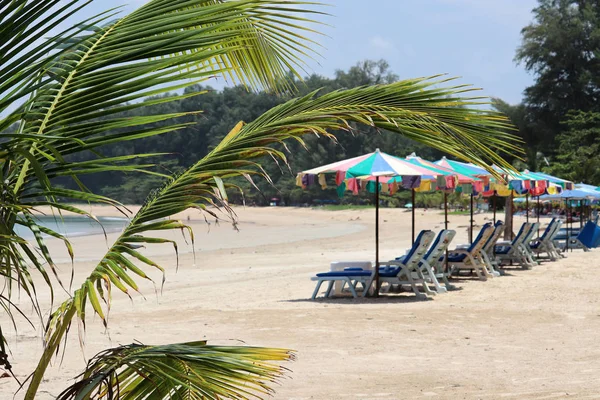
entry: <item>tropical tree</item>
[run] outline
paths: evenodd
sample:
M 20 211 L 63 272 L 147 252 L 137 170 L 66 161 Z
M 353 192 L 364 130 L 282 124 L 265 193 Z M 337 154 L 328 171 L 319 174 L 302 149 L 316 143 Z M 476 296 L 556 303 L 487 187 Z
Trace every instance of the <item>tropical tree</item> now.
M 539 150 L 550 156 L 556 148 L 554 141 L 557 134 L 564 131 L 565 127 L 561 124 L 570 110 L 599 111 L 600 83 L 597 78 L 600 73 L 600 65 L 597 52 L 600 45 L 600 2 L 584 0 L 538 0 L 538 4 L 533 10 L 533 22 L 522 29 L 522 41 L 516 53 L 515 60 L 520 63 L 535 76 L 535 82 L 525 90 L 524 102 L 537 131 L 543 139 L 539 144 Z M 533 144 L 538 148 L 538 142 Z
M 280 148 L 289 138 L 303 144 L 303 135 L 321 135 L 335 140 L 332 131 L 356 132 L 362 125 L 388 130 L 476 164 L 492 163 L 511 168 L 499 154 L 519 152 L 513 136 L 507 133 L 508 123 L 502 115 L 479 107 L 488 100 L 469 94 L 473 89 L 441 78 L 422 78 L 322 94 L 315 92 L 285 102 L 247 124 L 241 120 L 211 152 L 180 173 L 168 177 L 152 169 L 153 163 L 132 163 L 161 154 L 129 154 L 104 158 L 102 147 L 174 132 L 186 123 L 155 124 L 185 116 L 184 112 L 122 118 L 123 111 L 200 94 L 188 91 L 173 97 L 158 96 L 142 104 L 139 99 L 177 90 L 220 74 L 253 90 L 263 89 L 285 94 L 292 90 L 288 73 L 295 75 L 311 52 L 311 41 L 303 36 L 311 24 L 306 13 L 319 14 L 302 0 L 151 0 L 132 13 L 121 17 L 110 11 L 80 23 L 58 34 L 51 33 L 90 1 L 32 0 L 0 0 L 0 94 L 0 142 L 2 193 L 0 215 L 0 270 L 6 283 L 0 302 L 9 318 L 20 312 L 13 301 L 18 289 L 28 296 L 41 320 L 43 313 L 32 274 L 40 274 L 51 293 L 58 285 L 70 294 L 68 299 L 54 308 L 45 324 L 45 348 L 36 369 L 29 378 L 25 399 L 34 399 L 46 370 L 74 322 L 84 335 L 86 313 L 92 310 L 105 324 L 114 289 L 129 296 L 150 269 L 165 269 L 142 253 L 144 243 L 177 244 L 157 236 L 157 231 L 185 230 L 193 242 L 192 229 L 171 216 L 190 208 L 215 216 L 222 211 L 234 223 L 236 218 L 227 202 L 227 191 L 234 188 L 231 177 L 267 177 L 258 160 L 265 155 L 286 163 L 286 154 Z M 154 398 L 246 398 L 270 393 L 270 384 L 285 371 L 277 364 L 294 356 L 286 349 L 211 346 L 202 341 L 162 346 L 134 344 L 106 350 L 92 359 L 78 381 L 58 397 L 62 399 L 109 398 L 137 399 Z M 108 203 L 127 215 L 129 210 L 113 199 L 90 192 L 79 177 L 104 171 L 146 173 L 165 179 L 162 185 L 152 193 L 86 279 L 73 285 L 62 282 L 45 241 L 45 234 L 63 241 L 72 255 L 74 250 L 67 238 L 37 223 L 36 207 L 49 206 L 58 213 L 69 212 L 96 218 L 71 202 Z M 5 345 L 7 340 L 0 329 L 0 361 L 5 369 L 11 370 Z M 27 227 L 34 235 L 33 244 L 16 234 L 16 225 Z M 71 179 L 78 189 L 66 189 L 56 183 L 57 179 Z M 81 153 L 93 156 L 82 161 Z

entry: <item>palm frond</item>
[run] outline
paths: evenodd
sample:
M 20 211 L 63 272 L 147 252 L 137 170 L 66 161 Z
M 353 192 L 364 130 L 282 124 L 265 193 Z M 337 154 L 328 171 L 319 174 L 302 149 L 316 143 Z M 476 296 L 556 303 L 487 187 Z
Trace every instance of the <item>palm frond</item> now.
M 270 386 L 282 378 L 286 370 L 277 364 L 293 358 L 293 352 L 283 349 L 248 347 L 231 347 L 211 346 L 202 341 L 158 346 L 150 346 L 135 344 L 109 349 L 98 354 L 89 362 L 85 372 L 75 384 L 65 390 L 58 396 L 59 400 L 98 398 L 109 400 L 126 399 L 130 400 L 145 399 L 219 399 L 223 398 L 234 399 L 260 398 L 273 392 Z
M 217 75 L 228 76 L 233 83 L 241 82 L 254 89 L 267 89 L 281 92 L 289 89 L 288 70 L 298 74 L 299 61 L 296 54 L 299 48 L 310 52 L 309 41 L 301 33 L 310 30 L 301 24 L 309 21 L 292 6 L 313 4 L 296 0 L 260 0 L 256 1 L 190 0 L 183 2 L 152 0 L 131 14 L 103 26 L 89 25 L 83 27 L 89 33 L 67 40 L 63 37 L 57 38 L 58 48 L 67 47 L 56 54 L 52 63 L 45 65 L 30 84 L 37 86 L 33 96 L 23 107 L 27 118 L 8 122 L 20 121 L 20 136 L 11 138 L 3 146 L 7 155 L 13 155 L 16 167 L 9 178 L 16 180 L 15 186 L 17 191 L 28 185 L 39 183 L 40 176 L 32 172 L 34 160 L 41 166 L 51 163 L 68 173 L 69 169 L 59 157 L 76 152 L 89 151 L 108 144 L 165 133 L 186 126 L 175 124 L 160 128 L 146 128 L 148 117 L 118 118 L 119 114 L 128 110 L 197 95 L 193 92 L 171 97 L 155 97 L 153 101 L 140 103 L 136 100 L 178 90 Z M 30 140 L 37 136 L 41 144 L 22 144 L 25 139 Z M 106 135 L 110 132 L 127 130 L 129 134 Z M 23 147 L 30 155 L 13 150 Z M 173 119 L 173 114 L 162 119 Z M 50 151 L 41 151 L 44 146 Z
M 249 124 L 239 123 L 213 151 L 187 170 L 167 181 L 163 187 L 153 192 L 99 264 L 95 271 L 76 292 L 74 305 L 80 318 L 85 317 L 85 305 L 88 298 L 94 310 L 106 322 L 100 299 L 110 306 L 110 287 L 115 284 L 123 293 L 129 294 L 127 288 L 138 290 L 135 277 L 149 279 L 142 266 L 156 268 L 164 273 L 164 268 L 141 253 L 139 247 L 147 243 L 171 244 L 177 253 L 176 242 L 147 234 L 156 231 L 173 229 L 188 230 L 193 241 L 191 229 L 182 222 L 168 218 L 189 208 L 196 208 L 215 217 L 218 209 L 227 212 L 234 217 L 227 203 L 228 178 L 256 174 L 266 177 L 256 158 L 267 155 L 286 161 L 285 154 L 272 146 L 293 138 L 302 142 L 302 136 L 308 134 L 324 135 L 334 139 L 333 131 L 354 131 L 353 123 L 365 124 L 405 135 L 414 140 L 434 147 L 476 164 L 493 163 L 506 168 L 511 168 L 498 153 L 502 152 L 519 153 L 516 137 L 504 132 L 510 125 L 507 119 L 496 113 L 475 107 L 483 103 L 481 98 L 465 98 L 458 95 L 468 90 L 464 87 L 434 88 L 440 82 L 429 79 L 417 79 L 392 84 L 338 91 L 318 97 L 313 94 L 287 102 L 271 110 Z M 102 285 L 106 290 L 97 290 Z

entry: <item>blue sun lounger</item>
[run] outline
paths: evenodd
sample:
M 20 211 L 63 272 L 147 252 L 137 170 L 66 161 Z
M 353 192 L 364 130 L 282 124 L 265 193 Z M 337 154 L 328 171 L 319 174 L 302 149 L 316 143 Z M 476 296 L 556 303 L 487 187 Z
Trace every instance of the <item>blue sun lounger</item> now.
M 451 272 L 453 273 L 462 270 L 468 270 L 475 271 L 480 280 L 487 280 L 488 277 L 493 277 L 493 274 L 488 270 L 482 255 L 483 247 L 494 232 L 494 228 L 490 222 L 483 225 L 483 226 L 475 240 L 469 247 L 465 248 L 460 246 L 450 252 L 448 256 L 448 264 L 452 268 Z
M 406 279 L 406 283 L 411 284 L 415 293 L 419 293 L 415 283 L 411 275 L 408 271 L 413 271 L 418 268 L 418 264 L 432 241 L 434 234 L 430 231 L 422 231 L 416 239 L 414 244 L 404 260 L 400 261 L 394 261 L 394 267 L 389 264 L 385 268 L 380 268 L 379 272 L 380 282 L 387 282 L 394 281 L 394 283 L 401 282 L 398 277 L 405 275 Z M 335 281 L 342 281 L 344 286 L 347 285 L 354 298 L 358 297 L 356 289 L 359 282 L 363 287 L 362 295 L 365 296 L 372 285 L 374 278 L 374 271 L 357 268 L 348 268 L 343 271 L 336 271 L 319 273 L 310 279 L 317 282 L 315 289 L 312 295 L 312 299 L 315 299 L 319 292 L 321 285 L 325 282 L 329 282 L 325 297 L 330 297 Z
M 512 242 L 504 241 L 506 242 L 499 242 L 499 244 L 495 246 L 495 254 L 497 259 L 501 262 L 515 262 L 519 263 L 521 267 L 531 269 L 534 264 L 529 258 L 528 251 L 525 246 L 527 244 L 526 240 L 532 236 L 532 233 L 535 233 L 535 228 L 538 224 L 524 223 L 515 237 Z
M 554 217 L 548 225 L 545 230 L 543 234 L 538 239 L 532 240 L 529 244 L 531 251 L 535 252 L 538 256 L 543 253 L 547 254 L 550 260 L 554 261 L 562 257 L 559 251 L 556 247 L 554 243 L 554 239 L 557 235 L 563 222 Z

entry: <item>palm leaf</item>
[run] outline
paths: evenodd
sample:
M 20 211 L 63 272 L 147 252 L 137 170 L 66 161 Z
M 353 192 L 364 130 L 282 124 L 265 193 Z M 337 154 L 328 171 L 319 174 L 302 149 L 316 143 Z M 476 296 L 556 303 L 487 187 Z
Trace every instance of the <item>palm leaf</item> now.
M 285 369 L 273 363 L 293 359 L 293 353 L 288 350 L 282 349 L 247 347 L 231 347 L 209 346 L 203 341 L 157 346 L 134 344 L 106 350 L 98 354 L 89 362 L 85 372 L 75 384 L 65 390 L 57 398 L 61 400 L 97 398 L 130 400 L 143 399 L 219 399 L 223 398 L 236 399 L 258 398 L 272 393 L 271 385 L 283 376 Z
M 99 299 L 103 299 L 109 308 L 111 288 L 118 281 L 118 289 L 127 294 L 127 287 L 137 290 L 136 277 L 150 279 L 143 269 L 148 267 L 157 268 L 164 273 L 164 269 L 139 251 L 139 245 L 146 243 L 169 243 L 177 248 L 175 242 L 149 235 L 152 231 L 167 229 L 189 229 L 183 222 L 166 219 L 189 208 L 196 208 L 215 216 L 215 212 L 206 206 L 212 206 L 227 213 L 234 219 L 234 215 L 228 205 L 223 191 L 232 184 L 223 183 L 225 179 L 248 174 L 265 175 L 255 159 L 267 155 L 285 160 L 285 154 L 272 146 L 290 139 L 302 140 L 303 135 L 315 133 L 332 137 L 332 130 L 352 131 L 354 123 L 365 124 L 403 134 L 417 141 L 445 150 L 466 160 L 480 164 L 485 161 L 509 168 L 496 152 L 516 152 L 517 138 L 503 131 L 511 125 L 498 113 L 476 108 L 483 102 L 478 98 L 459 97 L 459 94 L 469 90 L 462 86 L 437 89 L 438 80 L 417 79 L 398 83 L 334 92 L 314 99 L 314 94 L 290 101 L 270 111 L 247 125 L 238 124 L 214 150 L 183 173 L 174 177 L 151 195 L 98 265 L 94 272 L 76 292 L 76 300 L 72 305 L 80 319 L 85 323 L 85 306 L 91 298 L 94 311 L 106 322 Z M 98 285 L 103 285 L 106 290 L 98 291 Z

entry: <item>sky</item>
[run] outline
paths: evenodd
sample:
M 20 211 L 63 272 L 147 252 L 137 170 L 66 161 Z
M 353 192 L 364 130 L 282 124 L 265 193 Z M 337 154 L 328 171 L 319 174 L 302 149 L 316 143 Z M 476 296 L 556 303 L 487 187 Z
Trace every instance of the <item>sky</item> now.
M 467 83 L 483 89 L 482 94 L 500 98 L 512 104 L 521 102 L 523 90 L 533 82 L 533 77 L 513 61 L 516 49 L 520 43 L 520 30 L 532 20 L 531 10 L 538 4 L 535 0 L 320 0 L 331 5 L 321 9 L 332 15 L 318 18 L 327 25 L 316 28 L 326 35 L 317 39 L 324 47 L 318 51 L 323 56 L 309 63 L 308 72 L 331 77 L 337 69 L 346 69 L 365 59 L 384 59 L 388 61 L 392 71 L 401 78 L 411 78 L 444 73 L 454 77 L 461 77 L 460 83 Z M 96 0 L 88 9 L 88 13 L 96 13 L 112 7 L 124 5 L 124 12 L 130 11 L 143 4 L 147 0 Z

